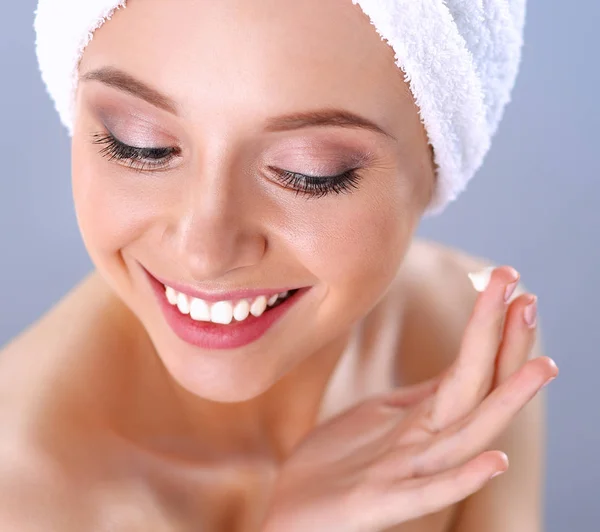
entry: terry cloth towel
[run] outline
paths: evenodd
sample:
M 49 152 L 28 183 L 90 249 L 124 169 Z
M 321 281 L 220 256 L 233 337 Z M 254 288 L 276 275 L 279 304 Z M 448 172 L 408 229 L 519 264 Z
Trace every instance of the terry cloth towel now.
M 351 0 L 367 15 L 378 34 L 394 50 L 396 65 L 403 71 L 417 104 L 434 153 L 437 170 L 437 187 L 426 214 L 438 214 L 463 191 L 469 181 L 481 166 L 511 95 L 520 65 L 525 15 L 525 0 Z M 63 123 L 72 135 L 74 115 L 74 97 L 78 79 L 78 63 L 95 30 L 110 19 L 115 10 L 126 6 L 126 0 L 39 0 L 35 20 L 37 55 L 42 77 Z

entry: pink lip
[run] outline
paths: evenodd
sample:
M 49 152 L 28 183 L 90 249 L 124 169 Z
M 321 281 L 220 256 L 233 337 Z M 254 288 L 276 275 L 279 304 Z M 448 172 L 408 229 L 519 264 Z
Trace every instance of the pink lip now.
M 153 275 L 146 271 L 146 273 L 158 281 L 163 285 L 171 288 L 178 292 L 182 293 L 194 298 L 201 299 L 207 302 L 232 301 L 244 299 L 253 299 L 259 296 L 264 295 L 268 298 L 274 295 L 300 288 L 298 287 L 287 287 L 275 289 L 243 289 L 227 292 L 206 292 L 200 291 L 180 283 L 169 281 Z
M 301 288 L 281 304 L 267 310 L 258 318 L 251 315 L 245 320 L 224 325 L 192 320 L 189 315 L 183 315 L 176 307 L 168 302 L 165 293 L 164 283 L 153 276 L 145 270 L 166 322 L 180 339 L 187 343 L 203 349 L 215 350 L 240 348 L 256 341 L 266 334 L 311 288 Z M 210 301 L 241 299 L 250 297 L 254 294 L 261 295 L 274 294 L 287 291 L 281 288 L 277 291 L 252 291 L 246 290 L 216 294 L 206 294 L 191 290 L 187 290 L 180 285 L 174 286 L 167 284 L 176 290 L 190 294 L 200 294 L 193 296 Z

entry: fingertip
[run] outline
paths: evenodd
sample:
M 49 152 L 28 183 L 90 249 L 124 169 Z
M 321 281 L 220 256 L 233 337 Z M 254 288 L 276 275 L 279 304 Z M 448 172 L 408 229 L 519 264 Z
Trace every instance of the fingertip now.
M 474 289 L 478 292 L 484 292 L 489 284 L 492 274 L 496 267 L 491 267 L 487 267 L 475 272 L 468 273 L 468 277 L 472 284 Z
M 498 454 L 501 463 L 497 466 L 496 471 L 491 475 L 490 479 L 492 479 L 504 473 L 508 470 L 509 464 L 509 460 L 507 455 L 503 452 L 499 451 Z
M 551 375 L 555 376 L 559 374 L 559 369 L 555 361 L 551 358 L 545 355 L 534 356 L 531 360 L 527 363 L 533 365 L 538 368 L 544 367 L 548 369 Z
M 493 463 L 492 467 L 496 469 L 501 469 L 506 470 L 509 466 L 509 459 L 506 453 L 502 451 L 498 450 L 491 450 L 483 453 L 482 452 L 481 459 L 485 460 L 489 463 Z
M 544 357 L 540 357 L 546 364 L 550 371 L 550 375 L 551 379 L 553 379 L 557 377 L 559 373 L 559 369 L 555 361 L 551 358 L 547 356 L 542 356 Z
M 506 453 L 500 451 L 499 454 L 505 468 L 507 469 L 509 466 L 509 461 L 508 457 Z
M 505 265 L 503 266 L 491 266 L 485 267 L 477 271 L 468 273 L 467 275 L 476 291 L 482 293 L 486 291 L 493 278 L 497 278 L 499 283 L 505 287 L 505 300 L 508 301 L 517 287 L 520 280 L 520 273 L 512 266 Z
M 510 266 L 505 266 L 506 269 L 510 278 L 513 282 L 518 282 L 520 279 L 520 274 L 514 267 Z

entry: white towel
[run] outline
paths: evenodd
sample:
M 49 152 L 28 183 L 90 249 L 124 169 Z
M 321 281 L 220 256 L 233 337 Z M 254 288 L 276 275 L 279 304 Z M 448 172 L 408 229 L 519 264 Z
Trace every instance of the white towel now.
M 433 199 L 426 214 L 438 214 L 461 192 L 482 164 L 514 87 L 521 58 L 525 13 L 525 0 L 353 0 L 370 19 L 376 31 L 394 49 L 397 66 L 403 70 L 420 111 L 421 117 L 434 150 L 438 182 Z M 75 94 L 78 78 L 78 63 L 95 30 L 111 17 L 116 9 L 125 7 L 127 0 L 39 0 L 35 20 L 37 55 L 42 77 L 63 123 L 72 135 Z

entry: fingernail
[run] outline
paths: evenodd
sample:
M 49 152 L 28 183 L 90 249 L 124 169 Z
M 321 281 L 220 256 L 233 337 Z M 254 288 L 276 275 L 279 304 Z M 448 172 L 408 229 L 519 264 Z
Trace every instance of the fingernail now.
M 524 312 L 524 319 L 529 328 L 534 328 L 536 324 L 537 320 L 537 298 L 535 295 L 533 301 L 525 307 Z
M 508 302 L 510 298 L 513 294 L 518 285 L 518 280 L 508 284 L 505 291 L 504 300 L 506 302 Z
M 469 273 L 468 272 L 468 276 L 472 283 L 475 290 L 479 292 L 483 292 L 487 287 L 490 281 L 492 272 L 495 268 L 493 265 L 477 272 Z
M 496 472 L 489 478 L 492 479 L 504 473 L 505 473 L 508 468 L 509 464 L 509 460 L 507 454 L 502 452 L 502 454 L 501 452 L 502 458 L 505 463 L 505 469 Z
M 514 268 L 510 268 L 514 281 L 508 284 L 505 291 L 504 298 L 505 302 L 508 302 L 510 298 L 513 294 L 518 285 L 520 279 L 520 275 Z
M 543 388 L 547 386 L 549 384 L 554 380 L 555 380 L 558 375 L 558 367 L 554 360 L 548 357 L 548 359 L 550 366 L 554 368 L 556 371 L 556 375 L 555 375 L 551 377 L 546 381 L 542 387 Z
M 556 379 L 556 377 L 552 377 L 546 381 L 542 387 L 543 388 L 544 388 L 549 385 L 552 381 Z

